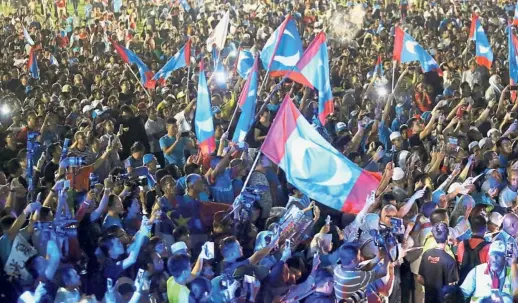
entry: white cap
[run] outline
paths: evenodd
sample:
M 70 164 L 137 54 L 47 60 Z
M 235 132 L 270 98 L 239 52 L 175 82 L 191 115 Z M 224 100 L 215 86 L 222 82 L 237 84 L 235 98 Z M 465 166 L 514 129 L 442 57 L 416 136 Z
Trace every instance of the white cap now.
M 188 249 L 185 243 L 186 242 L 181 241 L 179 242 L 177 242 L 172 245 L 171 246 L 171 253 L 174 254 L 181 253 L 185 252 L 186 253 Z
M 396 167 L 393 169 L 393 173 L 392 180 L 394 181 L 398 181 L 404 178 L 405 173 L 404 172 L 400 167 Z
M 92 106 L 90 105 L 85 105 L 82 110 L 83 113 L 85 113 L 91 110 L 92 110 Z
M 343 122 L 340 122 L 336 123 L 335 129 L 337 132 L 343 130 L 347 128 L 347 125 Z
M 474 147 L 479 147 L 479 143 L 476 141 L 472 142 L 468 145 L 468 150 L 471 152 Z
M 399 131 L 395 131 L 391 133 L 389 137 L 391 141 L 398 138 L 402 136 L 400 132 Z
M 497 132 L 499 132 L 499 130 L 495 128 L 490 129 L 487 133 L 487 137 L 490 137 L 492 133 Z
M 478 143 L 478 144 L 480 148 L 484 148 L 487 142 L 489 142 L 489 139 L 487 138 L 482 138 Z
M 500 227 L 503 222 L 503 217 L 500 213 L 496 212 L 492 212 L 489 217 L 489 223 L 491 223 L 499 227 Z

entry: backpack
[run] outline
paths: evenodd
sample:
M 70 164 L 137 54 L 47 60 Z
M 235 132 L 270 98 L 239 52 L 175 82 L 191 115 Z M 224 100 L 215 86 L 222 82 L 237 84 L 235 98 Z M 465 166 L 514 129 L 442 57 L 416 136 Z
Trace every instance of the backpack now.
M 464 241 L 464 252 L 462 262 L 460 266 L 459 275 L 459 285 L 461 285 L 471 270 L 476 266 L 481 264 L 479 253 L 486 245 L 491 244 L 485 240 L 478 244 L 475 248 L 471 248 L 469 244 L 469 239 Z M 472 238 L 482 238 L 477 236 L 473 236 Z

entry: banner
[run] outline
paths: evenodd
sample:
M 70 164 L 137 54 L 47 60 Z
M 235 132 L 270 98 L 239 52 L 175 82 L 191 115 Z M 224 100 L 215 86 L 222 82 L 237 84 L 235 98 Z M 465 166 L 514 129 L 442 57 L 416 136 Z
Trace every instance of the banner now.
M 13 280 L 15 279 L 23 282 L 20 284 L 24 285 L 28 284 L 32 282 L 32 278 L 31 276 L 25 267 L 25 262 L 31 257 L 37 254 L 37 252 L 35 248 L 31 246 L 29 242 L 19 233 L 16 237 L 13 243 L 12 248 L 5 266 L 4 265 L 4 270 L 8 276 L 10 276 Z

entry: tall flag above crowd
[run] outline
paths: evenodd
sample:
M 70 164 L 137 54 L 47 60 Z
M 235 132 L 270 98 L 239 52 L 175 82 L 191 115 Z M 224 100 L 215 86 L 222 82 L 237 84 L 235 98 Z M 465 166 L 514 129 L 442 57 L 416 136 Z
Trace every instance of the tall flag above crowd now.
M 214 44 L 218 50 L 222 50 L 224 47 L 227 35 L 230 22 L 230 16 L 228 10 L 221 19 L 220 21 L 210 34 L 207 40 L 206 46 L 208 51 L 212 51 Z
M 191 40 L 189 39 L 181 49 L 170 59 L 166 63 L 154 76 L 153 79 L 155 81 L 165 82 L 169 77 L 173 71 L 190 65 L 191 49 Z
M 263 144 L 261 150 L 266 156 L 284 170 L 288 182 L 300 190 L 310 198 L 318 201 L 334 209 L 349 213 L 357 213 L 363 208 L 365 199 L 370 193 L 378 187 L 379 181 L 373 176 L 363 170 L 339 152 L 314 129 L 299 111 L 287 94 L 282 103 Z M 327 169 L 322 169 L 323 164 Z
M 239 100 L 238 105 L 241 110 L 241 113 L 233 135 L 232 141 L 235 143 L 242 144 L 244 141 L 247 134 L 254 122 L 255 111 L 256 107 L 257 93 L 258 85 L 257 87 L 259 73 L 258 68 L 258 62 L 259 60 L 257 56 L 254 61 L 253 66 L 248 76 L 241 93 Z
M 512 30 L 508 30 L 508 53 L 509 69 L 509 73 L 510 85 L 516 85 L 518 82 L 518 39 L 512 32 Z M 511 94 L 512 100 L 516 100 L 516 91 L 512 89 Z
M 200 69 L 197 94 L 195 118 L 194 121 L 196 138 L 197 138 L 201 154 L 205 155 L 209 155 L 215 150 L 216 146 L 215 140 L 213 119 L 212 115 L 209 91 L 203 65 L 203 62 L 200 62 Z
M 132 51 L 122 46 L 118 43 L 112 40 L 111 41 L 112 45 L 123 61 L 128 64 L 135 64 L 139 71 L 141 84 L 147 88 L 154 88 L 156 81 L 153 80 L 154 74 L 141 59 Z
M 472 16 L 469 38 L 473 41 L 475 41 L 476 47 L 476 60 L 477 64 L 484 66 L 490 69 L 492 64 L 493 58 L 493 53 L 490 44 L 482 26 L 480 20 L 474 12 Z
M 287 76 L 292 80 L 309 87 L 313 86 L 309 82 L 300 72 L 297 67 L 297 64 L 303 54 L 302 43 L 296 24 L 291 16 L 287 16 L 285 20 L 281 24 L 273 33 L 266 42 L 261 52 L 260 58 L 263 66 L 271 76 Z
M 437 63 L 433 57 L 419 44 L 408 34 L 401 29 L 400 27 L 396 27 L 395 32 L 395 39 L 394 44 L 393 59 L 400 63 L 404 63 L 416 61 L 420 63 L 423 72 L 427 72 L 436 71 L 440 75 L 442 75 L 442 71 Z
M 320 32 L 314 39 L 308 47 L 295 67 L 299 70 L 304 77 L 304 78 L 308 80 L 312 87 L 318 90 L 318 113 L 318 117 L 321 123 L 325 124 L 326 119 L 329 114 L 333 113 L 334 109 L 333 95 L 332 93 L 329 76 L 329 62 L 327 48 L 326 35 L 324 32 Z

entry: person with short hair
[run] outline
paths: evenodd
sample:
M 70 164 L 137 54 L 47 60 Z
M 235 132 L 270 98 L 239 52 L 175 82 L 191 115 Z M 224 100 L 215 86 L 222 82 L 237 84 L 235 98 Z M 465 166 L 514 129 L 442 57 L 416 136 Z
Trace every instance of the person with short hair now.
M 432 233 L 434 238 L 437 243 L 435 247 L 428 250 L 423 253 L 419 270 L 418 282 L 425 286 L 425 303 L 437 303 L 441 302 L 441 292 L 443 287 L 456 283 L 458 279 L 457 265 L 455 259 L 445 251 L 446 244 L 449 234 L 448 226 L 443 222 L 438 222 L 432 228 Z
M 353 295 L 358 291 L 362 290 L 366 290 L 368 285 L 378 279 L 386 276 L 388 263 L 387 260 L 380 262 L 385 256 L 383 253 L 381 257 L 376 257 L 371 263 L 377 264 L 371 271 L 366 271 L 358 269 L 359 261 L 359 244 L 352 242 L 345 242 L 339 249 L 339 256 L 341 263 L 334 268 L 334 279 L 335 283 L 334 287 L 336 299 L 339 300 L 347 299 Z

